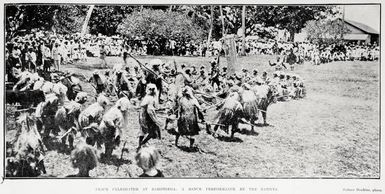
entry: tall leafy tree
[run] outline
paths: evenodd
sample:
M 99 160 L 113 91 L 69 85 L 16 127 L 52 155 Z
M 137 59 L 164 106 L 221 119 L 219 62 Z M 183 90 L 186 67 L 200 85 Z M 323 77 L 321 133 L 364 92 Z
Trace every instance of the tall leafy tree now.
M 254 13 L 261 17 L 256 17 L 258 21 L 266 26 L 272 26 L 276 27 L 280 29 L 287 29 L 290 34 L 289 40 L 292 41 L 294 40 L 294 34 L 299 32 L 303 28 L 304 28 L 307 21 L 314 20 L 323 19 L 330 15 L 337 14 L 337 11 L 331 6 L 270 6 L 262 7 L 260 5 Z
M 6 33 L 6 37 L 7 39 L 11 39 L 13 37 L 19 32 L 24 21 L 25 15 L 23 6 L 19 6 L 15 5 L 17 6 L 6 6 L 5 8 L 6 16 L 5 25 Z
M 69 33 L 78 32 L 85 15 L 84 6 L 78 5 L 7 5 L 5 9 L 7 18 L 6 23 L 6 28 L 8 39 L 15 35 L 22 32 L 28 32 L 32 29 L 38 28 L 46 30 L 52 30 L 61 33 Z
M 348 28 L 344 28 L 344 24 L 342 20 L 340 19 L 331 20 L 329 19 L 324 19 L 322 20 L 312 20 L 307 22 L 304 29 L 307 35 L 307 39 L 312 42 L 317 43 L 336 43 L 340 41 L 344 34 L 350 32 Z
M 6 5 L 6 26 L 7 36 L 17 34 L 23 30 L 27 31 L 33 28 L 42 28 L 48 30 L 53 30 L 62 33 L 68 33 L 79 32 L 87 11 L 87 6 L 83 5 Z M 96 5 L 92 13 L 89 23 L 89 32 L 93 34 L 100 33 L 106 35 L 115 35 L 119 25 L 124 21 L 127 16 L 135 11 L 148 10 L 148 9 L 172 13 L 184 14 L 187 19 L 202 30 L 203 36 L 207 37 L 210 30 L 211 12 L 211 5 L 183 5 L 161 6 L 100 6 Z M 293 40 L 294 34 L 304 27 L 307 21 L 314 20 L 327 17 L 328 14 L 335 14 L 331 6 L 246 6 L 245 23 L 245 30 L 246 36 L 258 34 L 262 30 L 258 30 L 259 26 L 266 27 L 275 27 L 281 29 L 288 29 Z M 221 18 L 220 6 L 213 5 L 213 18 L 212 35 L 213 39 L 218 39 L 222 37 L 224 28 L 225 34 L 236 34 L 238 30 L 242 27 L 242 6 L 232 6 L 226 5 L 222 6 L 222 16 Z
M 86 13 L 86 7 L 84 6 L 64 5 L 59 6 L 61 7 L 55 9 L 53 17 L 53 21 L 52 30 L 58 33 L 63 33 L 61 34 L 80 32 L 81 30 L 82 25 L 84 21 Z
M 182 13 L 188 17 L 191 18 L 192 22 L 197 25 L 200 26 L 203 32 L 204 36 L 208 36 L 209 31 L 211 26 L 211 6 L 209 5 L 183 5 L 179 6 L 172 6 L 172 11 Z M 213 17 L 215 18 L 215 14 Z
M 95 6 L 95 7 L 92 13 L 89 23 L 89 29 L 90 33 L 95 34 L 101 33 L 102 34 L 109 36 L 114 35 L 117 33 L 116 31 L 118 27 L 123 21 L 127 16 L 135 10 L 139 10 L 141 6 L 132 6 L 120 5 L 118 6 Z
M 287 29 L 290 33 L 290 39 L 294 40 L 294 34 L 300 31 L 304 27 L 306 22 L 312 20 L 326 18 L 327 16 L 337 14 L 337 11 L 331 6 L 277 6 L 260 5 L 256 6 L 246 6 L 245 23 L 245 36 L 254 35 L 261 30 L 255 29 L 261 26 L 264 27 L 274 27 L 280 29 Z M 225 33 L 230 34 L 236 34 L 238 30 L 242 27 L 242 6 L 223 6 L 223 16 L 225 29 Z M 203 16 L 205 17 L 198 17 L 203 19 L 207 23 L 199 23 L 207 32 L 209 28 L 209 19 L 210 11 L 209 6 L 185 6 L 180 10 L 187 10 L 190 16 L 194 17 L 197 16 Z M 221 29 L 222 31 L 222 20 L 219 6 L 214 6 L 214 18 L 213 37 L 217 39 L 222 37 Z M 173 10 L 178 11 L 178 8 Z
M 203 35 L 202 30 L 199 26 L 193 23 L 192 20 L 185 15 L 177 12 L 167 12 L 162 10 L 144 9 L 141 11 L 135 11 L 128 15 L 126 19 L 120 24 L 118 28 L 118 32 L 132 39 L 143 36 L 147 39 L 162 39 L 167 38 L 176 39 L 193 40 L 202 39 Z

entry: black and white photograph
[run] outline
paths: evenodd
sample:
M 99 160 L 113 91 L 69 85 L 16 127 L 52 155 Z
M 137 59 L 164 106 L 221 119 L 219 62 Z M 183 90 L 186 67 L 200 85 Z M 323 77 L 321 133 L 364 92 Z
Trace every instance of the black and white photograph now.
M 381 9 L 381 3 L 338 4 L 128 4 L 122 0 L 121 4 L 85 3 L 3 3 L 3 10 L 3 109 L 3 181 L 50 179 L 61 181 L 77 179 L 233 179 L 333 179 L 381 180 L 381 105 L 380 101 Z

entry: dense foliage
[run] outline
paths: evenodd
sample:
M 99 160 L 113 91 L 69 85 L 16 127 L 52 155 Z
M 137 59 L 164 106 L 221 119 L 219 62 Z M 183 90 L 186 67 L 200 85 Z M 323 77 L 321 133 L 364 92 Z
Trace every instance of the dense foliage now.
M 95 7 L 92 13 L 89 23 L 89 32 L 93 34 L 97 34 L 100 33 L 108 36 L 115 35 L 118 27 L 128 15 L 136 9 L 140 9 L 136 6 L 137 7 L 130 6 L 126 6 L 122 5 L 124 6 L 95 6 Z
M 303 28 L 304 28 L 307 21 L 314 20 L 322 19 L 328 17 L 326 16 L 334 15 L 338 13 L 336 9 L 333 9 L 333 6 L 320 6 L 315 6 L 259 6 L 252 12 L 257 15 L 255 15 L 256 21 L 253 23 L 260 23 L 266 26 L 273 26 L 279 29 L 287 29 L 290 34 L 289 40 L 292 41 L 294 40 L 294 34 L 299 32 Z
M 83 23 L 85 12 L 86 14 L 86 6 L 64 5 L 38 5 L 40 6 L 32 5 L 13 5 L 11 6 L 6 6 L 6 14 L 7 18 L 6 23 L 6 30 L 9 37 L 11 37 L 20 33 L 27 32 L 33 29 L 38 28 L 44 30 L 54 31 L 60 33 L 70 33 L 79 32 Z
M 212 29 L 212 38 L 217 39 L 222 38 L 222 30 L 226 34 L 236 34 L 242 25 L 242 6 L 221 6 L 223 11 L 221 15 L 220 10 L 220 6 L 214 5 L 212 9 L 210 5 L 187 5 L 153 6 L 129 6 L 125 5 L 115 6 L 102 6 L 96 5 L 92 13 L 88 27 L 90 33 L 95 34 L 113 35 L 117 33 L 121 33 L 128 36 L 136 36 L 141 32 L 144 37 L 162 36 L 166 35 L 171 37 L 180 36 L 187 36 L 184 38 L 200 39 L 207 36 Z M 86 5 L 6 5 L 6 12 L 7 19 L 6 24 L 6 28 L 8 35 L 12 36 L 25 30 L 27 31 L 33 28 L 42 28 L 48 30 L 54 30 L 61 33 L 68 33 L 79 32 L 84 21 L 88 8 Z M 246 6 L 245 25 L 245 35 L 265 35 L 267 31 L 264 30 L 265 27 L 273 27 L 279 29 L 287 29 L 290 33 L 291 41 L 294 37 L 294 33 L 298 32 L 305 27 L 306 22 L 325 18 L 330 15 L 336 14 L 336 10 L 331 6 L 274 6 L 260 5 L 256 6 Z M 213 10 L 213 26 L 211 30 L 211 12 Z M 151 30 L 157 29 L 155 33 Z M 140 22 L 135 25 L 134 22 Z
M 324 20 L 312 20 L 307 22 L 304 29 L 307 35 L 307 39 L 311 42 L 316 43 L 336 43 L 340 41 L 343 35 L 344 34 L 349 32 L 348 28 L 344 28 L 344 25 L 342 20 L 338 19 L 334 20 L 326 19 Z
M 127 17 L 123 22 L 118 28 L 118 32 L 132 39 L 139 37 L 143 37 L 146 39 L 158 39 L 167 38 L 177 40 L 175 39 L 192 40 L 198 40 L 203 38 L 203 33 L 201 28 L 196 24 L 190 18 L 183 14 L 176 12 L 170 12 L 159 10 L 148 9 L 144 9 L 141 11 L 135 11 L 127 16 Z

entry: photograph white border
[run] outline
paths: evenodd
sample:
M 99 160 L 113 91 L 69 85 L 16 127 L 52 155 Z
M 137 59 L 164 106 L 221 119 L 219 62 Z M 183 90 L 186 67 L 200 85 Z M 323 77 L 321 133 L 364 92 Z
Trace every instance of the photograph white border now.
M 381 142 L 381 148 L 380 159 L 381 163 L 380 172 L 380 179 L 342 179 L 338 178 L 326 179 L 307 178 L 299 179 L 298 178 L 292 179 L 288 178 L 282 179 L 261 179 L 257 178 L 247 179 L 242 178 L 220 179 L 212 178 L 208 179 L 192 178 L 139 179 L 45 179 L 3 179 L 4 173 L 4 129 L 0 131 L 0 159 L 0 173 L 1 177 L 0 182 L 0 193 L 4 194 L 19 193 L 37 193 L 41 194 L 50 193 L 97 193 L 154 193 L 158 194 L 169 193 L 240 193 L 293 193 L 320 194 L 343 193 L 385 193 L 384 168 L 383 160 L 384 144 L 385 143 Z M 147 0 L 121 1 L 123 0 L 95 1 L 75 1 L 71 0 L 65 1 L 50 0 L 18 1 L 9 0 L 5 1 L 1 0 L 0 9 L 0 21 L 4 21 L 4 3 L 77 3 L 110 4 L 220 4 L 323 4 L 360 4 L 381 3 L 381 18 L 385 18 L 382 10 L 383 6 L 382 1 L 365 1 L 349 0 L 327 1 L 281 0 L 269 1 L 265 0 L 255 1 L 246 0 L 242 1 L 228 0 L 224 1 L 214 0 L 206 1 L 202 0 L 188 1 L 179 1 L 161 0 L 155 1 Z M 381 19 L 381 28 L 380 33 L 381 47 L 384 45 L 383 30 L 383 19 Z M 4 88 L 4 76 L 0 76 L 0 89 L 3 94 Z M 4 111 L 0 111 L 0 126 L 4 126 Z M 382 126 L 385 126 L 381 117 L 381 141 L 385 139 Z M 4 46 L 2 46 L 0 54 L 1 61 L 4 61 Z M 380 76 L 381 86 L 384 84 L 382 77 L 385 68 L 381 68 Z M 381 89 L 380 102 L 383 102 L 384 90 Z M 0 39 L 0 44 L 4 45 L 4 33 Z M 0 109 L 5 110 L 5 105 L 2 101 Z M 1 32 L 4 32 L 4 25 L 0 25 Z M 2 75 L 4 75 L 4 68 L 0 68 Z M 381 56 L 383 56 L 383 49 L 381 48 Z M 381 192 L 376 192 L 374 189 L 381 190 Z M 382 106 L 380 112 L 384 109 Z

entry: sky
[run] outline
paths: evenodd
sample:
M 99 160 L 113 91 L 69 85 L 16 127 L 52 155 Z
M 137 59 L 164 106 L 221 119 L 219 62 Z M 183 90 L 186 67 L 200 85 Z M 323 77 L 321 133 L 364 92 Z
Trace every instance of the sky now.
M 345 19 L 354 21 L 362 23 L 367 25 L 371 27 L 379 32 L 380 30 L 380 5 L 345 5 Z

